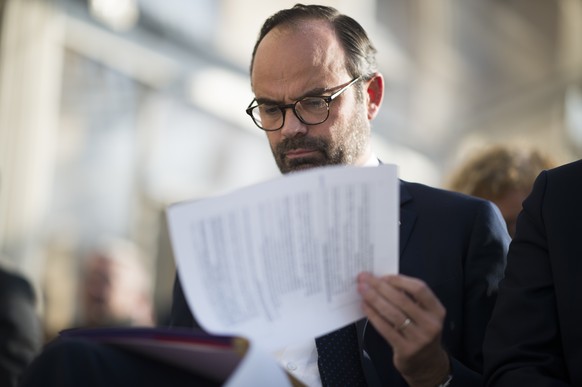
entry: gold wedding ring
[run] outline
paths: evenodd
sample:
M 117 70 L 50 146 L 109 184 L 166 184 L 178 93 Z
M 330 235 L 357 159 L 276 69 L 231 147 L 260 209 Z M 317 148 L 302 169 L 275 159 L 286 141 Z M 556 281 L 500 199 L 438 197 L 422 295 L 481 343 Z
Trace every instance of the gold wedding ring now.
M 404 321 L 397 329 L 399 332 L 403 332 L 411 323 L 412 322 L 410 318 L 406 318 Z

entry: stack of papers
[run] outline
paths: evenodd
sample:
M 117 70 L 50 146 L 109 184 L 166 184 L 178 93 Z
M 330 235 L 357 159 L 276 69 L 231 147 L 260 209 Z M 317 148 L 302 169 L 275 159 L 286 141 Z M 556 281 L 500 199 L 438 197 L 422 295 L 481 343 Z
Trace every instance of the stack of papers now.
M 361 298 L 357 292 L 356 275 L 363 270 L 378 275 L 398 273 L 399 182 L 395 165 L 382 165 L 378 167 L 359 167 L 343 166 L 318 168 L 286 175 L 221 196 L 173 204 L 167 211 L 171 239 L 179 275 L 186 299 L 198 323 L 208 332 L 245 337 L 271 353 L 293 343 L 303 342 L 332 331 L 364 317 L 361 307 Z

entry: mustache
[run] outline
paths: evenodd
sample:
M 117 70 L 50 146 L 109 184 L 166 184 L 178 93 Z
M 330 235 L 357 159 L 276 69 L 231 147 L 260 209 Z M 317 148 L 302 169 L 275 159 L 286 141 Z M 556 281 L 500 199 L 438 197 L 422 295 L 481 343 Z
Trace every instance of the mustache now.
M 321 138 L 307 137 L 295 137 L 287 138 L 277 145 L 276 150 L 279 155 L 283 155 L 289 151 L 294 150 L 299 148 L 303 149 L 318 150 L 326 154 L 329 147 L 327 142 Z

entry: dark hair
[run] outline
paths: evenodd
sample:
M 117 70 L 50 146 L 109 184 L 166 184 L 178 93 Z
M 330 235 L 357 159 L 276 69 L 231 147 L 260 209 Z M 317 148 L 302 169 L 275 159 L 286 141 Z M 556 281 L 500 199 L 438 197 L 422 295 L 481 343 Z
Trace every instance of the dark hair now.
M 341 14 L 337 9 L 330 7 L 318 5 L 310 5 L 296 4 L 294 7 L 277 12 L 266 20 L 261 29 L 253 50 L 250 68 L 252 74 L 256 51 L 260 43 L 269 32 L 276 27 L 282 25 L 296 25 L 303 21 L 311 19 L 327 21 L 336 33 L 346 56 L 346 68 L 352 77 L 361 76 L 365 79 L 370 78 L 377 70 L 377 66 L 375 56 L 376 50 L 371 42 L 362 26 L 352 18 L 346 15 Z

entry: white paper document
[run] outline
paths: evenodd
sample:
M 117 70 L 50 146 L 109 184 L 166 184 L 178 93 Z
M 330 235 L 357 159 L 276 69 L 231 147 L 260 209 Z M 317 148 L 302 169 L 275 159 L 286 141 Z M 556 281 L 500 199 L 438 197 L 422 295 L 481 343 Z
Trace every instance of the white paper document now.
M 357 292 L 356 277 L 359 272 L 368 271 L 378 275 L 398 272 L 399 183 L 396 167 L 390 164 L 377 167 L 342 166 L 318 168 L 286 175 L 220 196 L 174 204 L 167 209 L 170 235 L 179 275 L 186 299 L 195 317 L 204 329 L 215 334 L 237 335 L 248 338 L 253 344 L 274 352 L 287 345 L 317 337 L 362 318 L 361 298 Z

